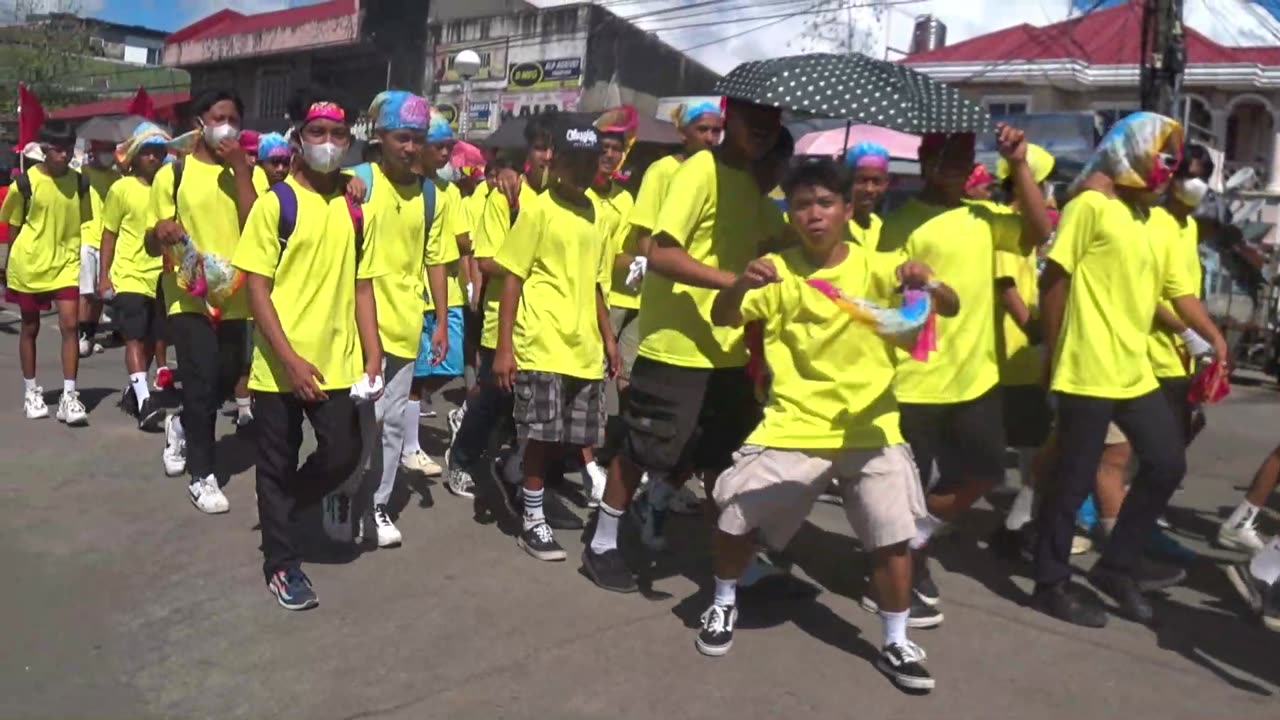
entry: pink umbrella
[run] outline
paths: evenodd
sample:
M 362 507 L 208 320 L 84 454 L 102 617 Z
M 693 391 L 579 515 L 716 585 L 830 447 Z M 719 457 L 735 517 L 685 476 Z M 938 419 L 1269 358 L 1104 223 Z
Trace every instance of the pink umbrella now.
M 804 135 L 795 143 L 795 155 L 806 155 L 842 156 L 847 148 L 862 142 L 872 142 L 881 145 L 887 149 L 892 157 L 913 160 L 917 158 L 920 141 L 919 136 L 871 125 L 852 125 L 846 133 L 846 127 L 839 127 L 824 131 L 815 132 Z

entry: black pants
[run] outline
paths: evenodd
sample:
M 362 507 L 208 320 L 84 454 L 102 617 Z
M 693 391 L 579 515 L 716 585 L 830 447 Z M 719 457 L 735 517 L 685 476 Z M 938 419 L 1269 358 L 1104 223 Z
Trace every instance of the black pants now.
M 1189 446 L 1193 437 L 1193 407 L 1187 396 L 1193 381 L 1188 377 L 1174 377 L 1170 378 L 1158 378 L 1161 389 L 1169 404 L 1178 426 L 1183 433 L 1182 438 L 1185 446 Z
M 1139 461 L 1139 470 L 1124 501 L 1115 526 L 1098 565 L 1125 574 L 1133 571 L 1160 516 L 1186 471 L 1185 454 L 1179 427 L 1165 395 L 1159 390 L 1126 401 L 1058 393 L 1057 451 L 1049 481 L 1044 489 L 1038 517 L 1039 533 L 1035 550 L 1037 587 L 1052 585 L 1068 580 L 1071 572 L 1069 561 L 1076 512 L 1094 487 L 1109 422 L 1114 421 L 1125 434 Z
M 187 443 L 187 470 L 193 477 L 202 478 L 215 472 L 214 451 L 216 416 L 222 402 L 231 395 L 238 379 L 247 370 L 246 349 L 249 345 L 245 320 L 225 320 L 214 325 L 203 314 L 179 313 L 168 318 L 168 327 L 177 356 L 182 405 L 181 420 Z
M 465 416 L 450 451 L 450 463 L 454 466 L 466 468 L 480 459 L 488 450 L 491 438 L 496 431 L 508 436 L 514 436 L 513 407 L 513 396 L 496 385 L 492 369 L 496 351 L 482 347 L 479 352 L 479 366 L 477 370 L 477 393 L 467 400 Z
M 301 562 L 290 528 L 296 512 L 316 504 L 350 477 L 358 465 L 361 454 L 361 438 L 356 404 L 347 392 L 330 391 L 329 399 L 318 403 L 306 403 L 292 394 L 255 392 L 254 427 L 257 437 L 256 487 L 264 560 L 264 575 L 268 579 L 278 570 L 297 565 Z M 303 437 L 302 425 L 304 417 L 311 423 L 318 446 L 299 468 L 298 457 Z

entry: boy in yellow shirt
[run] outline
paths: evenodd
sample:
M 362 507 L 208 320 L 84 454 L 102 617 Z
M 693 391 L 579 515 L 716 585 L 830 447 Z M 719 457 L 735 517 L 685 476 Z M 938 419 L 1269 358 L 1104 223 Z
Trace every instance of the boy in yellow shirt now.
M 246 283 L 256 325 L 250 387 L 256 398 L 257 490 L 264 574 L 270 593 L 288 610 L 308 610 L 319 603 L 303 570 L 292 523 L 295 514 L 316 503 L 351 476 L 362 454 L 356 401 L 376 400 L 382 389 L 382 361 L 373 282 L 385 272 L 376 239 L 364 235 L 362 215 L 346 195 L 339 163 L 351 140 L 351 124 L 357 113 L 332 101 L 329 94 L 300 92 L 290 105 L 290 115 L 297 127 L 301 162 L 285 183 L 277 185 L 253 206 L 233 263 L 248 275 Z M 298 467 L 304 416 L 314 431 L 317 449 Z
M 849 226 L 851 236 L 855 242 L 870 250 L 877 249 L 884 220 L 874 212 L 888 188 L 890 157 L 888 150 L 877 143 L 865 142 L 848 149 L 845 158 L 846 164 L 854 174 L 852 195 L 853 211 Z
M 90 213 L 87 195 L 82 191 L 80 175 L 70 170 L 69 162 L 75 139 L 69 130 L 47 125 L 40 130 L 39 140 L 45 159 L 16 181 L 0 207 L 0 221 L 9 224 L 9 247 L 6 301 L 18 306 L 20 313 L 19 355 L 24 384 L 24 413 L 29 420 L 48 417 L 49 412 L 36 379 L 36 340 L 40 327 L 40 313 L 56 305 L 61 336 L 61 357 L 64 380 L 56 415 L 58 420 L 73 426 L 87 425 L 87 413 L 76 389 L 79 359 L 77 331 L 79 296 L 79 258 L 82 222 Z M 17 182 L 30 183 L 30 199 L 25 198 Z
M 603 208 L 586 193 L 598 169 L 600 145 L 597 129 L 589 125 L 563 123 L 554 130 L 555 156 L 551 166 L 551 188 L 524 208 L 495 260 L 507 270 L 499 308 L 499 331 L 493 369 L 498 386 L 514 394 L 513 414 L 521 450 L 523 526 L 517 541 L 532 556 L 543 561 L 563 561 L 566 555 L 545 518 L 543 506 L 547 465 L 568 450 L 597 446 L 603 441 L 605 422 L 604 376 L 606 361 L 611 376 L 619 364 L 605 300 L 613 254 L 601 228 Z
M 1151 572 L 1141 557 L 1158 518 L 1186 471 L 1185 453 L 1178 424 L 1154 374 L 1148 343 L 1158 300 L 1167 299 L 1179 316 L 1212 344 L 1215 357 L 1226 366 L 1227 346 L 1198 299 L 1185 264 L 1173 262 L 1169 243 L 1156 243 L 1148 220 L 1152 201 L 1168 187 L 1181 156 L 1182 128 L 1175 120 L 1147 112 L 1130 115 L 1112 128 L 1071 190 L 1076 194 L 1064 210 L 1041 282 L 1048 377 L 1057 402 L 1056 454 L 1037 517 L 1035 608 L 1077 626 L 1103 627 L 1108 617 L 1095 595 L 1072 585 L 1069 558 L 1076 512 L 1093 487 L 1109 426 L 1114 420 L 1132 445 L 1141 463 L 1102 556 L 1089 573 L 1089 582 L 1117 603 L 1121 617 L 1144 623 L 1153 621 L 1153 608 L 1143 594 L 1177 584 L 1185 573 Z
M 80 286 L 81 299 L 79 312 L 80 328 L 79 352 L 82 358 L 103 351 L 103 346 L 95 340 L 105 300 L 97 294 L 100 260 L 100 245 L 103 229 L 103 208 L 110 189 L 121 177 L 114 156 L 115 144 L 96 140 L 90 143 L 88 162 L 79 170 L 88 182 L 88 191 L 92 214 L 81 225 Z
M 139 429 L 149 432 L 161 430 L 165 414 L 151 397 L 147 374 L 155 350 L 156 290 L 163 266 L 162 259 L 147 254 L 144 243 L 148 219 L 151 183 L 168 153 L 169 136 L 155 124 L 144 122 L 136 128 L 131 139 L 120 145 L 120 160 L 128 175 L 112 185 L 104 203 L 97 297 L 111 299 L 116 324 L 125 342 L 125 362 L 129 383 L 121 402 L 122 408 L 137 420 Z

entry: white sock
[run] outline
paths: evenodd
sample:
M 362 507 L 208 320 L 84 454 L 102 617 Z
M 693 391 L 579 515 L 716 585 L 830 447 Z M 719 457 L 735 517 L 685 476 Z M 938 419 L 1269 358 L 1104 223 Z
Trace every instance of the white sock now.
M 1248 526 L 1252 526 L 1260 508 L 1253 505 L 1247 499 L 1242 501 L 1238 507 L 1233 512 L 1226 522 L 1227 527 L 1238 528 Z
M 34 391 L 37 387 L 37 382 L 36 378 L 23 378 L 24 388 L 24 392 L 30 392 Z
M 405 405 L 403 416 L 405 430 L 402 451 L 402 455 L 407 457 L 414 454 L 421 449 L 419 435 L 421 401 L 408 400 Z
M 736 579 L 723 579 L 715 576 L 715 587 L 714 604 L 723 607 L 733 607 L 736 603 L 736 590 L 738 582 Z
M 1250 562 L 1250 572 L 1256 578 L 1269 584 L 1275 584 L 1280 577 L 1280 536 L 1272 539 L 1264 549 L 1254 554 Z
M 76 388 L 76 379 L 64 379 L 63 390 L 63 394 L 75 392 Z
M 526 487 L 522 489 L 522 494 L 524 510 L 524 525 L 526 529 L 535 525 L 542 524 L 545 520 L 543 505 L 545 490 L 539 490 L 533 491 Z
M 1019 490 L 1006 518 L 1005 525 L 1008 530 L 1015 531 L 1020 529 L 1031 521 L 1035 493 L 1033 488 L 1024 484 Z
M 147 372 L 129 373 L 129 381 L 131 386 L 135 393 L 139 406 L 150 397 L 150 392 L 147 380 Z
M 925 547 L 928 543 L 932 535 L 939 529 L 945 526 L 945 522 L 927 513 L 924 517 L 916 520 L 916 536 L 908 543 L 912 550 L 916 550 Z
M 185 440 L 185 431 L 181 422 L 180 415 L 176 414 L 168 416 L 174 418 L 171 427 L 174 435 L 176 439 Z
M 898 612 L 890 612 L 882 610 L 878 612 L 882 622 L 885 647 L 894 644 L 905 644 L 907 639 L 906 634 L 907 622 L 910 614 L 909 610 Z
M 597 523 L 590 546 L 591 552 L 598 555 L 608 551 L 617 549 L 617 537 L 620 521 L 624 511 L 615 509 L 602 502 L 599 507 L 600 511 L 596 519 Z
M 251 397 L 238 397 L 234 399 L 239 416 L 243 416 L 251 414 Z
M 588 473 L 592 474 L 596 474 L 602 472 L 602 469 L 595 460 L 590 460 L 586 465 L 586 469 Z

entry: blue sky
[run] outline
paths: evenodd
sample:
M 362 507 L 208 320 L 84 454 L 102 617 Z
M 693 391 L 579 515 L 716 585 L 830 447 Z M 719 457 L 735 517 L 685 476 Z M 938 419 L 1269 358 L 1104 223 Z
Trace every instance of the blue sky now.
M 290 4 L 289 0 L 231 0 L 225 3 L 214 0 L 77 0 L 73 0 L 73 4 L 78 4 L 85 10 L 84 14 L 110 21 L 172 31 L 210 14 L 224 7 L 246 13 L 259 12 L 283 8 Z M 306 4 L 306 0 L 294 0 L 294 4 Z

